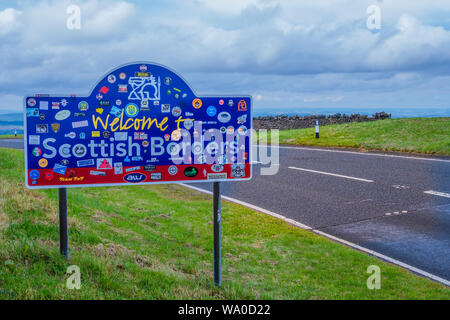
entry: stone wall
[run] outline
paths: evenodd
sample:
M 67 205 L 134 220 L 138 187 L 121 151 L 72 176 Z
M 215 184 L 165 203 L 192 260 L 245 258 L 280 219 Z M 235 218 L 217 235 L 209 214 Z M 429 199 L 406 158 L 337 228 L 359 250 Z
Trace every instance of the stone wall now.
M 391 115 L 384 112 L 380 112 L 371 116 L 356 114 L 349 115 L 337 113 L 337 114 L 327 116 L 323 115 L 316 115 L 301 117 L 303 116 L 269 116 L 255 117 L 253 120 L 253 127 L 256 129 L 278 129 L 282 130 L 287 129 L 297 129 L 313 127 L 315 126 L 315 121 L 319 119 L 319 124 L 322 126 L 326 125 L 347 123 L 354 122 L 366 122 L 391 118 Z

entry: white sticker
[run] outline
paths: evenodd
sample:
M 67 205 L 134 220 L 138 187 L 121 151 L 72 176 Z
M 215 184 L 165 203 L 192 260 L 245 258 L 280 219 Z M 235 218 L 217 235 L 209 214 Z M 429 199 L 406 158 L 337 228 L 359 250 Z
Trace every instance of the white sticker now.
M 29 138 L 29 145 L 39 145 L 40 143 L 40 136 L 38 135 L 30 135 Z
M 114 173 L 117 174 L 122 174 L 123 172 L 123 164 L 120 162 L 121 163 L 117 162 L 115 163 L 114 164 Z
M 62 121 L 70 117 L 71 113 L 69 110 L 63 110 L 56 113 L 55 118 L 56 120 L 61 121 Z
M 128 135 L 128 133 L 126 132 L 115 132 L 114 135 L 114 139 L 117 141 L 127 141 Z
M 40 109 L 43 110 L 48 110 L 49 108 L 49 102 L 47 101 L 40 101 L 39 106 Z
M 210 173 L 207 175 L 207 179 L 210 180 L 216 180 L 227 179 L 227 174 L 225 173 Z

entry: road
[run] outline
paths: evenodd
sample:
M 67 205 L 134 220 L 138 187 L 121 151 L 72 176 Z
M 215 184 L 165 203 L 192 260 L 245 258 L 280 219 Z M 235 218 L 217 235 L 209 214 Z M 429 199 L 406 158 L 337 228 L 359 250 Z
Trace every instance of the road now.
M 288 147 L 280 147 L 280 160 L 278 173 L 274 175 L 260 175 L 260 168 L 266 166 L 255 160 L 253 180 L 234 183 L 222 183 L 223 195 L 270 211 L 301 223 L 316 232 L 331 237 L 335 237 L 417 268 L 450 282 L 450 159 L 409 157 L 308 148 Z M 0 140 L 0 147 L 23 148 L 22 140 Z M 212 183 L 190 185 L 205 190 L 212 190 Z M 254 155 L 258 154 L 256 147 Z
M 261 164 L 255 164 L 253 180 L 236 183 L 222 183 L 223 195 L 260 207 L 299 222 L 316 231 L 342 239 L 400 261 L 449 281 L 450 277 L 450 160 L 410 157 L 385 156 L 369 153 L 327 151 L 323 149 L 288 147 L 280 147 L 280 164 L 278 174 L 269 176 L 260 174 Z M 211 184 L 194 184 L 198 188 L 212 190 Z

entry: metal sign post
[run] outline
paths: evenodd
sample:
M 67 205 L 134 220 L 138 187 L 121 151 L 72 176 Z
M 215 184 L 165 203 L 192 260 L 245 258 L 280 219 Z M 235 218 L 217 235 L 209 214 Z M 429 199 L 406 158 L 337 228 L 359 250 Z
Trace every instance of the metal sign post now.
M 219 287 L 221 286 L 221 199 L 220 182 L 214 182 L 213 199 L 214 223 L 213 221 L 214 244 L 214 280 L 215 284 Z
M 59 208 L 59 220 L 60 242 L 60 253 L 65 256 L 68 261 L 69 256 L 68 233 L 68 229 L 67 196 L 67 192 L 66 188 L 58 188 Z

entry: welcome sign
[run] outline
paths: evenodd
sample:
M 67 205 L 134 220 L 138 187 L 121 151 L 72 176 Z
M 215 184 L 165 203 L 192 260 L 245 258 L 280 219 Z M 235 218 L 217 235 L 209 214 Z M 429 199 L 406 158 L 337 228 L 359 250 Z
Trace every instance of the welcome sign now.
M 25 180 L 28 188 L 49 188 L 185 182 L 239 181 L 251 179 L 251 149 L 252 137 L 251 96 L 197 96 L 183 78 L 164 66 L 146 62 L 124 65 L 106 74 L 88 96 L 38 94 L 24 97 L 24 110 Z

